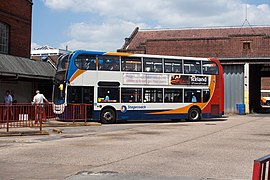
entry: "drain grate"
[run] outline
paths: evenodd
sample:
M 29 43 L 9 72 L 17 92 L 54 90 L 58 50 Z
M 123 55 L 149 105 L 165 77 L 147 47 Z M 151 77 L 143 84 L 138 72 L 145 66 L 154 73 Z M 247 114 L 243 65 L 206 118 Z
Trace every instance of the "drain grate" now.
M 90 176 L 88 175 L 92 176 L 96 176 L 109 175 L 118 174 L 118 172 L 112 171 L 102 171 L 98 172 L 88 171 L 81 171 L 76 174 L 77 175 Z
M 214 123 L 207 123 L 204 125 L 217 125 Z

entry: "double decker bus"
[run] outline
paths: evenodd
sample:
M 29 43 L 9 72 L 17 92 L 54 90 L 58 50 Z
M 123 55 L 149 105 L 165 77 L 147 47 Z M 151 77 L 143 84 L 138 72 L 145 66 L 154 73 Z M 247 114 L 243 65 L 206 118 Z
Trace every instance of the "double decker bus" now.
M 191 121 L 196 121 L 202 118 L 221 117 L 224 113 L 224 83 L 223 70 L 218 59 L 212 58 L 201 58 L 137 54 L 113 52 L 101 52 L 81 50 L 77 50 L 69 54 L 62 56 L 59 60 L 54 81 L 53 99 L 54 105 L 54 112 L 60 115 L 67 111 L 71 104 L 84 104 L 88 105 L 87 116 L 90 120 L 99 121 L 103 123 L 114 123 L 118 121 L 135 120 L 175 119 L 187 119 Z

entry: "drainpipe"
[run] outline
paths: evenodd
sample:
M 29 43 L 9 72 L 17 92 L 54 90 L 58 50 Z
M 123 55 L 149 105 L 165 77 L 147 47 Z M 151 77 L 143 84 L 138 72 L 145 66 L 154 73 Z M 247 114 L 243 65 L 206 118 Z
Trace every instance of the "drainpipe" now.
M 244 66 L 244 99 L 245 109 L 245 113 L 248 113 L 246 114 L 250 113 L 249 108 L 249 63 L 245 63 Z

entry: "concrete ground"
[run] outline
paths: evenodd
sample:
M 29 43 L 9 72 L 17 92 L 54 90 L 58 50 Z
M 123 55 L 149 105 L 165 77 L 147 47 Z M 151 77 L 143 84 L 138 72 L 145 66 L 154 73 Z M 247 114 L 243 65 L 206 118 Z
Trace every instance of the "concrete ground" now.
M 208 120 L 197 122 L 157 122 L 145 123 L 137 122 L 107 125 L 98 126 L 54 127 L 43 127 L 50 135 L 18 136 L 0 137 L 0 179 L 114 179 L 182 179 L 187 180 L 210 179 L 251 179 L 254 160 L 270 153 L 270 118 L 267 114 L 261 115 L 253 114 L 255 115 L 234 115 L 224 119 Z

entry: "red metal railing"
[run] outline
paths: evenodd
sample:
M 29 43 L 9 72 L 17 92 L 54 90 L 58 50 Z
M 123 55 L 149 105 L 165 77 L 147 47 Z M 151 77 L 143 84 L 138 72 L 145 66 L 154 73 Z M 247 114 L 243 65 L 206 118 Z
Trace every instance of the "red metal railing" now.
M 9 129 L 9 128 L 28 127 L 35 127 L 35 126 L 40 128 L 40 132 L 42 129 L 42 122 L 46 121 L 47 117 L 47 115 L 51 116 L 52 109 L 50 104 L 35 105 L 29 104 L 16 103 L 11 105 L 0 104 L 0 128 L 6 128 L 8 133 Z
M 59 120 L 63 121 L 74 122 L 85 122 L 90 118 L 89 113 L 91 113 L 91 108 L 92 106 L 88 104 L 68 104 L 65 108 L 65 109 L 64 113 L 57 115 L 56 115 Z
M 6 128 L 8 133 L 10 128 L 29 127 L 39 127 L 42 131 L 42 123 L 49 119 L 53 119 L 72 122 L 74 123 L 78 121 L 82 122 L 86 122 L 91 111 L 91 105 L 83 104 L 69 104 L 65 109 L 64 113 L 58 115 L 54 114 L 53 109 L 53 104 L 45 104 L 33 105 L 29 103 L 25 104 L 19 103 L 8 106 L 4 104 L 0 104 L 0 128 Z
M 270 154 L 268 155 L 263 157 L 256 160 L 254 160 L 253 171 L 253 173 L 252 180 L 270 180 Z

